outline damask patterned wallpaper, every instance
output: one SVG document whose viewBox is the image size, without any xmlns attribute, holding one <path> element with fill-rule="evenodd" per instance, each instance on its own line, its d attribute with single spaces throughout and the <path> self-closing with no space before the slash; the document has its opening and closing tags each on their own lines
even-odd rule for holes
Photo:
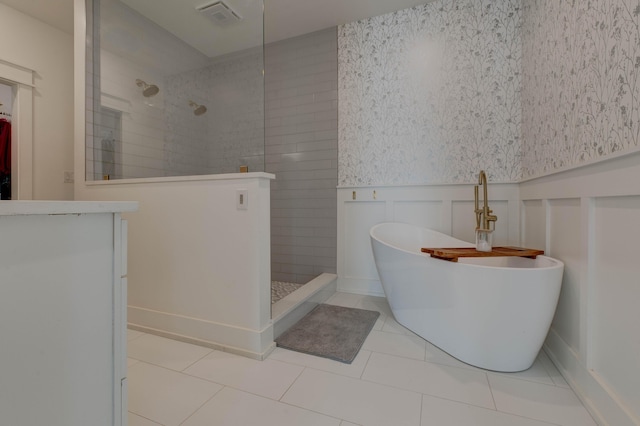
<svg viewBox="0 0 640 426">
<path fill-rule="evenodd" d="M 439 0 L 429 4 L 341 26 L 339 32 L 339 186 L 475 182 L 478 170 L 485 169 L 491 182 L 514 182 L 640 150 L 640 0 L 593 0 L 589 1 L 519 0 L 480 1 L 466 0 Z"/>
<path fill-rule="evenodd" d="M 485 168 L 491 181 L 518 181 L 521 176 L 521 22 L 520 0 L 439 0 L 428 4 L 339 27 L 339 186 L 475 182 L 479 171 Z"/>
<path fill-rule="evenodd" d="M 523 178 L 533 177 L 640 149 L 640 0 L 600 0 L 582 1 L 528 0 L 523 3 L 523 90 L 522 95 L 523 123 L 522 170 Z"/>
</svg>

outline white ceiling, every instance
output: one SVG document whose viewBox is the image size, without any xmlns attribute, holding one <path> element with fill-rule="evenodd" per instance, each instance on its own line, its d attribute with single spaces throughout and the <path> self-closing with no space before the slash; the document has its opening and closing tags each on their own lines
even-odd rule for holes
<svg viewBox="0 0 640 426">
<path fill-rule="evenodd" d="M 73 0 L 0 0 L 0 2 L 37 19 L 47 23 L 61 30 L 69 33 L 73 33 Z"/>
<path fill-rule="evenodd" d="M 339 25 L 412 7 L 421 4 L 429 3 L 434 0 L 265 0 L 265 39 L 267 43 L 284 39 Z"/>
<path fill-rule="evenodd" d="M 330 27 L 419 5 L 433 0 L 264 0 L 265 4 L 264 20 L 265 30 L 265 39 L 267 43 L 308 33 Z M 248 47 L 249 39 L 238 36 L 240 31 L 228 31 L 225 37 L 211 37 L 204 28 L 186 19 L 181 19 L 194 12 L 194 7 L 209 2 L 205 0 L 122 0 L 127 4 L 144 14 L 208 56 L 216 56 L 225 50 L 229 51 L 229 43 L 234 40 L 241 44 L 232 51 Z M 0 2 L 40 20 L 68 33 L 73 33 L 73 0 L 0 0 Z M 224 0 L 240 12 L 245 11 L 243 17 L 247 18 L 246 24 L 250 23 L 249 18 L 260 19 L 246 6 L 256 0 Z M 254 28 L 259 28 L 259 22 L 250 24 Z M 215 40 L 219 40 L 223 48 L 216 46 Z"/>
</svg>

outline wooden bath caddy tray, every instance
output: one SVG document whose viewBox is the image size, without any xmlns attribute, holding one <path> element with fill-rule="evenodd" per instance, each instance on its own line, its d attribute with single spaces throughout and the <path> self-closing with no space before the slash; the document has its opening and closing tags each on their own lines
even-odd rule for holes
<svg viewBox="0 0 640 426">
<path fill-rule="evenodd" d="M 491 252 L 485 252 L 477 251 L 475 247 L 468 248 L 421 248 L 421 252 L 429 253 L 432 257 L 450 261 L 457 262 L 459 257 L 495 257 L 514 256 L 531 258 L 535 259 L 539 255 L 543 255 L 545 251 L 539 250 L 515 247 L 494 247 Z"/>
</svg>

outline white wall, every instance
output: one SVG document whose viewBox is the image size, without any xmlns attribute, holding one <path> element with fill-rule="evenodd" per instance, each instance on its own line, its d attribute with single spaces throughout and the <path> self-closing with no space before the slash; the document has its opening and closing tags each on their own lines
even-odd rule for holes
<svg viewBox="0 0 640 426">
<path fill-rule="evenodd" d="M 73 184 L 64 182 L 64 171 L 74 171 L 73 161 L 73 36 L 0 3 L 0 25 L 6 37 L 0 45 L 0 60 L 8 62 L 35 71 L 33 98 L 33 199 L 73 199 Z"/>
</svg>

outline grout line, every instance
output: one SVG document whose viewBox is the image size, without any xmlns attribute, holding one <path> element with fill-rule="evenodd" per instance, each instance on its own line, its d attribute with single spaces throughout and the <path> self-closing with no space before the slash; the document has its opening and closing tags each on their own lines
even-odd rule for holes
<svg viewBox="0 0 640 426">
<path fill-rule="evenodd" d="M 227 387 L 223 385 L 222 385 L 221 389 L 217 391 L 209 398 L 184 419 L 180 424 L 181 425 L 182 425 L 201 409 L 214 398 L 223 390 Z"/>
<path fill-rule="evenodd" d="M 194 361 L 181 370 L 178 371 L 183 372 L 192 366 L 198 362 L 202 360 L 210 355 L 215 351 L 217 351 L 214 349 L 208 348 L 206 349 L 211 349 L 210 351 Z"/>
<path fill-rule="evenodd" d="M 343 421 L 351 422 L 347 420 L 331 415 L 318 411 L 313 410 L 305 407 L 299 406 L 286 402 L 278 400 L 279 401 L 273 401 L 290 407 L 292 407 L 301 410 L 320 415 L 324 417 L 330 418 L 338 420 L 341 425 Z"/>
<path fill-rule="evenodd" d="M 498 411 L 496 402 L 495 398 L 491 384 L 489 377 L 489 376 L 485 371 L 485 377 L 491 396 L 493 404 L 494 410 L 497 411 Z"/>
<path fill-rule="evenodd" d="M 363 377 L 366 370 L 368 366 L 370 358 L 373 353 L 373 351 L 367 350 L 369 353 L 369 355 L 368 355 L 363 368 L 358 378 L 359 380 L 363 380 L 364 381 Z"/>
<path fill-rule="evenodd" d="M 157 425 L 162 426 L 166 426 L 165 424 L 161 423 L 158 422 L 147 417 L 141 415 L 132 411 L 128 411 L 128 413 L 130 413 L 142 418 L 151 422 Z"/>
<path fill-rule="evenodd" d="M 284 403 L 282 399 L 288 392 L 291 388 L 297 381 L 308 367 L 304 365 L 300 372 L 290 384 L 287 388 L 277 400 L 279 402 Z M 295 364 L 291 364 L 296 366 L 298 366 Z"/>
</svg>

